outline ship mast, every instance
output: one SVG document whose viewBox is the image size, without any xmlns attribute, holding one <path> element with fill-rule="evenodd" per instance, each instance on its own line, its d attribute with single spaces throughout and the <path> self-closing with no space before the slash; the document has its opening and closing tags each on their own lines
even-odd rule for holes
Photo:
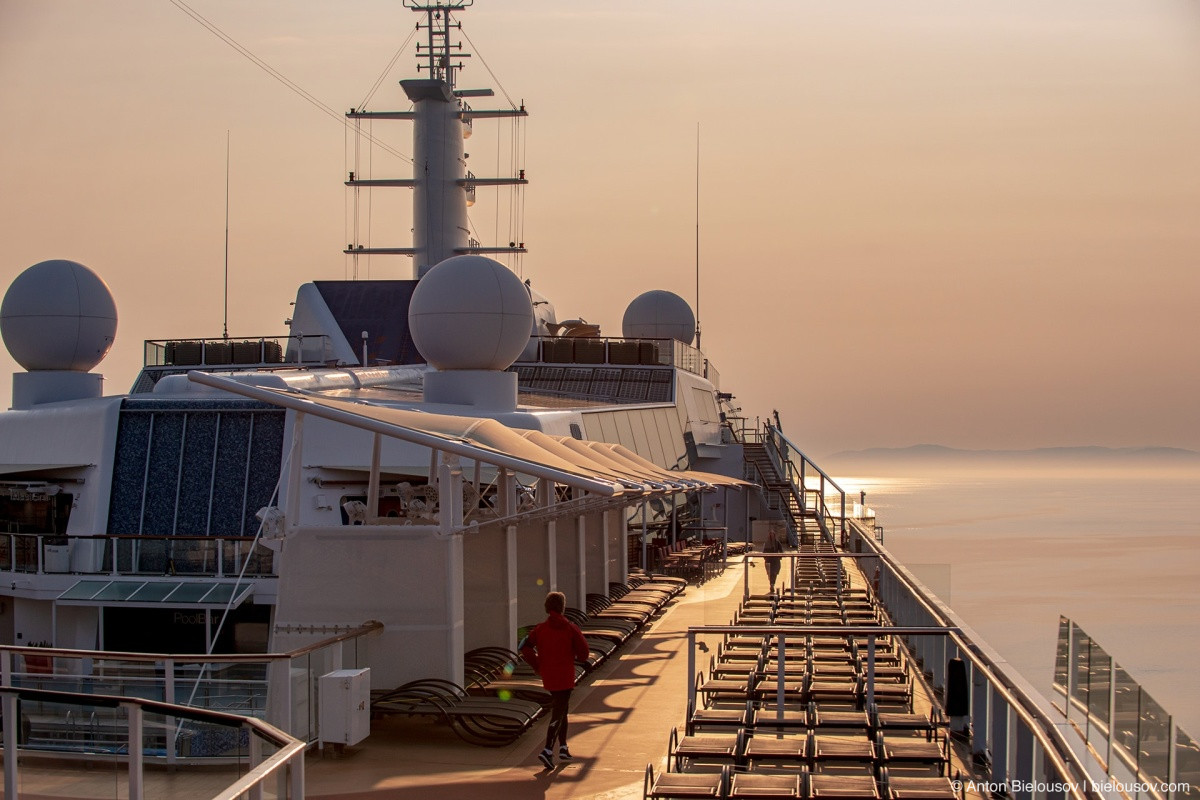
<svg viewBox="0 0 1200 800">
<path fill-rule="evenodd" d="M 413 179 L 363 179 L 352 173 L 346 185 L 353 187 L 408 187 L 413 189 L 413 247 L 366 247 L 352 242 L 345 252 L 352 255 L 369 254 L 411 255 L 414 259 L 414 277 L 419 278 L 444 259 L 461 254 L 524 254 L 524 242 L 512 242 L 507 246 L 485 247 L 471 238 L 467 209 L 473 203 L 476 186 L 526 185 L 523 169 L 517 177 L 478 178 L 467 170 L 464 143 L 474 119 L 528 116 L 525 107 L 482 111 L 471 109 L 463 98 L 493 96 L 491 89 L 456 89 L 458 71 L 463 68 L 463 60 L 472 56 L 453 37 L 462 24 L 454 19 L 454 13 L 473 5 L 473 0 L 426 3 L 404 0 L 404 5 L 425 17 L 416 25 L 424 34 L 424 42 L 417 42 L 418 70 L 421 77 L 399 81 L 414 108 L 409 112 L 369 112 L 352 109 L 347 116 L 354 119 L 407 119 L 413 121 Z"/>
</svg>

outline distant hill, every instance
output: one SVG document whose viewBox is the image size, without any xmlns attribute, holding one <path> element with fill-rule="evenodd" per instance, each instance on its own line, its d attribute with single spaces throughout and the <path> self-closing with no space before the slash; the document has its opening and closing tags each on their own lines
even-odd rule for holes
<svg viewBox="0 0 1200 800">
<path fill-rule="evenodd" d="M 1200 464 L 1200 452 L 1175 447 L 1136 447 L 1114 448 L 1094 446 L 1041 448 L 1018 450 L 984 450 L 962 449 L 930 444 L 921 444 L 902 448 L 876 448 L 843 451 L 827 456 L 827 461 L 881 462 L 917 462 L 1016 461 L 1069 462 L 1110 463 L 1150 461 L 1177 464 Z"/>
</svg>

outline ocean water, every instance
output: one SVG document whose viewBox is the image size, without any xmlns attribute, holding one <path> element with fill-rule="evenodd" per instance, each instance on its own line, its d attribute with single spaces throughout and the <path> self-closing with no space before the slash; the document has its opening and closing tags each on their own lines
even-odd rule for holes
<svg viewBox="0 0 1200 800">
<path fill-rule="evenodd" d="M 1050 695 L 1059 614 L 1070 617 L 1098 642 L 1195 738 L 1200 738 L 1200 534 L 1200 469 L 1193 466 L 1079 467 L 1004 464 L 1000 469 L 979 464 L 955 465 L 923 463 L 882 469 L 830 471 L 841 486 L 857 500 L 860 489 L 885 530 L 884 544 L 1037 688 Z"/>
</svg>

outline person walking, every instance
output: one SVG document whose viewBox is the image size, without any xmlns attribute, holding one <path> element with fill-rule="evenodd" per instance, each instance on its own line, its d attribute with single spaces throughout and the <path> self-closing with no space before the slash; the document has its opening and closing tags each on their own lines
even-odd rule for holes
<svg viewBox="0 0 1200 800">
<path fill-rule="evenodd" d="M 775 586 L 781 567 L 781 558 L 766 558 L 765 561 L 766 570 L 770 585 L 770 593 L 775 594 Z M 777 536 L 774 525 L 768 531 L 767 538 L 763 548 L 763 553 L 782 553 L 783 549 L 782 545 Z"/>
<path fill-rule="evenodd" d="M 547 594 L 544 603 L 547 619 L 533 628 L 520 646 L 520 654 L 542 679 L 543 686 L 551 695 L 551 715 L 546 737 L 545 749 L 538 756 L 547 769 L 552 769 L 555 763 L 554 744 L 558 742 L 558 757 L 564 761 L 570 761 L 572 757 L 567 745 L 568 713 L 570 699 L 575 683 L 575 661 L 586 661 L 590 649 L 580 629 L 565 617 L 566 599 L 562 592 L 553 591 Z"/>
</svg>

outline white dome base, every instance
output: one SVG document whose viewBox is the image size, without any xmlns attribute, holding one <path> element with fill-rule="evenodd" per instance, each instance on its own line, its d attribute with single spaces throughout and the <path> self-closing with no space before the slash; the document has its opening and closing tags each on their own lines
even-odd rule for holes
<svg viewBox="0 0 1200 800">
<path fill-rule="evenodd" d="M 486 370 L 448 370 L 427 372 L 424 377 L 424 402 L 478 407 L 490 411 L 514 411 L 517 406 L 517 373 Z"/>
<path fill-rule="evenodd" d="M 101 397 L 103 392 L 103 374 L 61 370 L 37 370 L 39 371 L 13 373 L 13 394 L 12 409 L 17 410 L 26 410 L 34 406 L 48 403 Z"/>
</svg>

